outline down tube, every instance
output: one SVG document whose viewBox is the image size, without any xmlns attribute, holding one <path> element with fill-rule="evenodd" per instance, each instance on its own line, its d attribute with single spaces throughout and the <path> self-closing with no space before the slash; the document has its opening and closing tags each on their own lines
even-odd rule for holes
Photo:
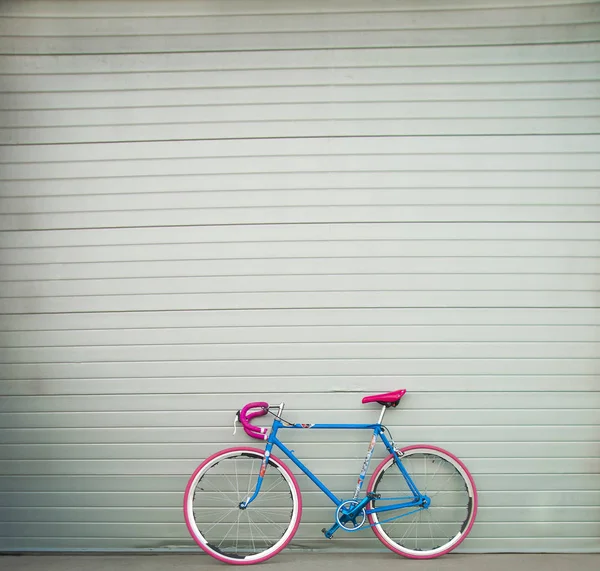
<svg viewBox="0 0 600 571">
<path fill-rule="evenodd" d="M 333 494 L 310 470 L 310 469 L 303 464 L 288 447 L 283 444 L 276 436 L 271 438 L 272 443 L 282 450 L 286 455 L 297 467 L 301 469 L 308 478 L 320 489 L 324 492 L 337 507 L 343 502 Z"/>
</svg>

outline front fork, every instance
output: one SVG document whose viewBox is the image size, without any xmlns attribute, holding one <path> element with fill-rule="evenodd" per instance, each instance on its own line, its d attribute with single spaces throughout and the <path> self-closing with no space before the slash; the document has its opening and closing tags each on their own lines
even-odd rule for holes
<svg viewBox="0 0 600 571">
<path fill-rule="evenodd" d="M 265 449 L 264 458 L 259 469 L 257 484 L 254 493 L 239 504 L 239 509 L 246 509 L 247 507 L 259 494 L 270 457 L 273 446 L 273 442 L 267 442 Z"/>
</svg>

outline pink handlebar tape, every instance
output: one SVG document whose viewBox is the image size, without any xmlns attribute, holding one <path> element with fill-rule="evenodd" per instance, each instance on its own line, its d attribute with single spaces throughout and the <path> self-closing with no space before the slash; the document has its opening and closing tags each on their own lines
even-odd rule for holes
<svg viewBox="0 0 600 571">
<path fill-rule="evenodd" d="M 238 413 L 238 417 L 246 433 L 251 437 L 262 440 L 266 440 L 268 429 L 263 427 L 258 427 L 251 424 L 251 420 L 257 417 L 263 416 L 267 414 L 269 405 L 265 402 L 252 402 L 244 406 Z M 251 411 L 251 409 L 259 409 L 257 410 Z"/>
</svg>

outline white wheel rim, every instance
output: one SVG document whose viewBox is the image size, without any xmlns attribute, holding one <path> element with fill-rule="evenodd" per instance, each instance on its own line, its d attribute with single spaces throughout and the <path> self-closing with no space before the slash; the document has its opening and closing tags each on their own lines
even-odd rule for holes
<svg viewBox="0 0 600 571">
<path fill-rule="evenodd" d="M 259 553 L 243 557 L 231 557 L 224 553 L 216 551 L 210 547 L 209 543 L 203 536 L 197 526 L 194 514 L 193 502 L 194 492 L 199 481 L 211 466 L 225 458 L 238 456 L 242 454 L 248 454 L 257 458 L 261 456 L 256 452 L 250 451 L 236 450 L 227 452 L 213 458 L 212 461 L 196 474 L 189 488 L 185 503 L 187 519 L 191 527 L 196 540 L 204 546 L 206 550 L 216 554 L 221 559 L 236 563 L 243 561 L 248 562 L 265 559 L 278 550 L 281 546 L 286 544 L 290 537 L 295 531 L 299 505 L 297 489 L 294 482 L 286 470 L 282 468 L 280 464 L 271 457 L 269 462 L 276 466 L 290 488 L 291 492 L 293 505 L 292 516 L 288 527 L 282 537 L 271 547 Z"/>
<path fill-rule="evenodd" d="M 384 539 L 387 542 L 403 553 L 417 557 L 422 556 L 425 554 L 433 556 L 440 553 L 446 552 L 459 542 L 463 536 L 464 532 L 460 531 L 449 541 L 435 549 L 425 551 L 407 548 L 399 544 L 387 534 L 379 522 L 378 513 L 373 513 L 372 518 L 378 532 Z M 403 456 L 408 456 L 420 453 L 425 453 L 439 456 L 450 463 L 459 472 L 467 486 L 467 492 L 472 503 L 474 500 L 474 492 L 470 477 L 466 472 L 462 466 L 451 457 L 438 450 L 426 448 L 415 448 L 406 452 Z M 472 506 L 469 515 L 465 528 L 467 529 L 475 514 Z M 386 471 L 395 461 L 392 457 L 382 469 L 382 472 Z"/>
</svg>

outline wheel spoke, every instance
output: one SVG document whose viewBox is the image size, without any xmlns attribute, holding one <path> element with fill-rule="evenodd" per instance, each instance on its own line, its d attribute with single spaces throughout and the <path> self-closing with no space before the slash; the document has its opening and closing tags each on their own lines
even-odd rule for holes
<svg viewBox="0 0 600 571">
<path fill-rule="evenodd" d="M 444 487 L 453 477 L 457 477 L 456 476 L 455 474 L 450 474 L 440 487 L 440 489 L 432 495 L 431 494 L 430 498 L 434 498 L 436 496 L 442 491 L 447 491 L 449 490 L 445 490 Z"/>
<path fill-rule="evenodd" d="M 213 489 L 208 491 L 203 489 L 199 492 L 202 493 L 203 497 L 208 497 L 212 496 L 216 498 L 219 498 L 223 499 L 232 505 L 237 505 L 233 498 L 224 491 Z"/>
<path fill-rule="evenodd" d="M 231 531 L 234 527 L 236 525 L 237 521 L 234 521 L 223 538 L 219 544 L 219 547 L 223 544 Z"/>
<path fill-rule="evenodd" d="M 236 485 L 235 490 L 238 491 L 239 491 L 240 488 L 239 487 L 238 472 L 237 467 L 237 459 L 234 459 L 233 463 L 234 463 L 235 474 L 236 480 Z"/>
<path fill-rule="evenodd" d="M 408 527 L 401 539 L 407 538 L 406 537 L 408 533 L 414 526 L 416 522 L 416 513 L 413 515 L 412 522 Z M 400 523 L 399 521 L 398 523 Z"/>
<path fill-rule="evenodd" d="M 253 551 L 256 551 L 256 548 L 252 531 L 252 522 L 250 518 L 250 514 L 249 514 L 248 510 L 245 510 L 249 524 L 249 530 L 253 547 Z"/>
<path fill-rule="evenodd" d="M 261 491 L 253 503 L 258 505 L 262 501 L 284 498 L 284 499 L 290 496 L 290 492 L 265 492 Z"/>
<path fill-rule="evenodd" d="M 236 553 L 238 552 L 239 546 L 239 539 L 240 521 L 242 513 L 243 510 L 239 509 L 238 512 L 236 534 Z"/>
<path fill-rule="evenodd" d="M 437 475 L 442 465 L 442 459 L 440 459 L 440 461 L 436 470 L 431 479 L 433 481 Z M 426 479 L 425 490 L 424 494 L 425 493 L 427 493 L 428 488 L 428 484 Z M 425 456 L 424 455 L 425 463 L 427 460 Z"/>
<path fill-rule="evenodd" d="M 432 520 L 431 513 L 429 510 L 425 510 L 427 511 L 427 515 L 429 519 L 428 524 L 430 532 L 430 536 L 433 544 L 434 540 L 433 529 L 431 523 Z"/>
<path fill-rule="evenodd" d="M 269 492 L 273 489 L 279 485 L 283 482 L 285 482 L 285 480 L 277 478 L 277 479 L 274 480 L 273 484 L 271 484 L 271 486 L 265 490 L 264 491 L 265 493 Z M 261 491 L 262 492 L 263 492 L 262 488 Z"/>
<path fill-rule="evenodd" d="M 275 543 L 275 541 L 271 541 L 262 530 L 258 524 L 251 518 L 249 513 L 249 518 L 258 534 L 259 535 L 263 537 L 266 544 L 270 546 L 271 545 Z M 255 515 L 264 515 L 260 512 L 256 512 Z"/>
<path fill-rule="evenodd" d="M 431 523 L 436 526 L 440 529 L 442 537 L 446 537 L 448 535 L 446 530 L 437 522 L 433 520 L 433 519 L 430 512 Z"/>
<path fill-rule="evenodd" d="M 251 494 L 250 495 L 251 488 L 252 490 L 253 476 L 254 462 L 253 460 L 250 468 L 250 472 L 248 480 L 247 494 L 246 498 L 249 498 Z"/>
<path fill-rule="evenodd" d="M 207 533 L 212 530 L 215 526 L 222 522 L 230 513 L 234 511 L 234 509 L 231 509 L 223 515 L 220 519 L 207 529 L 204 530 L 205 533 Z"/>
<path fill-rule="evenodd" d="M 265 514 L 264 510 L 261 510 L 253 513 L 263 518 L 267 523 L 272 524 L 276 527 L 279 528 L 283 529 L 284 533 L 287 526 L 277 522 L 269 517 Z"/>
<path fill-rule="evenodd" d="M 237 488 L 230 479 L 226 473 L 223 473 L 221 477 L 227 480 L 231 486 L 232 491 L 233 490 L 237 490 Z"/>
</svg>

